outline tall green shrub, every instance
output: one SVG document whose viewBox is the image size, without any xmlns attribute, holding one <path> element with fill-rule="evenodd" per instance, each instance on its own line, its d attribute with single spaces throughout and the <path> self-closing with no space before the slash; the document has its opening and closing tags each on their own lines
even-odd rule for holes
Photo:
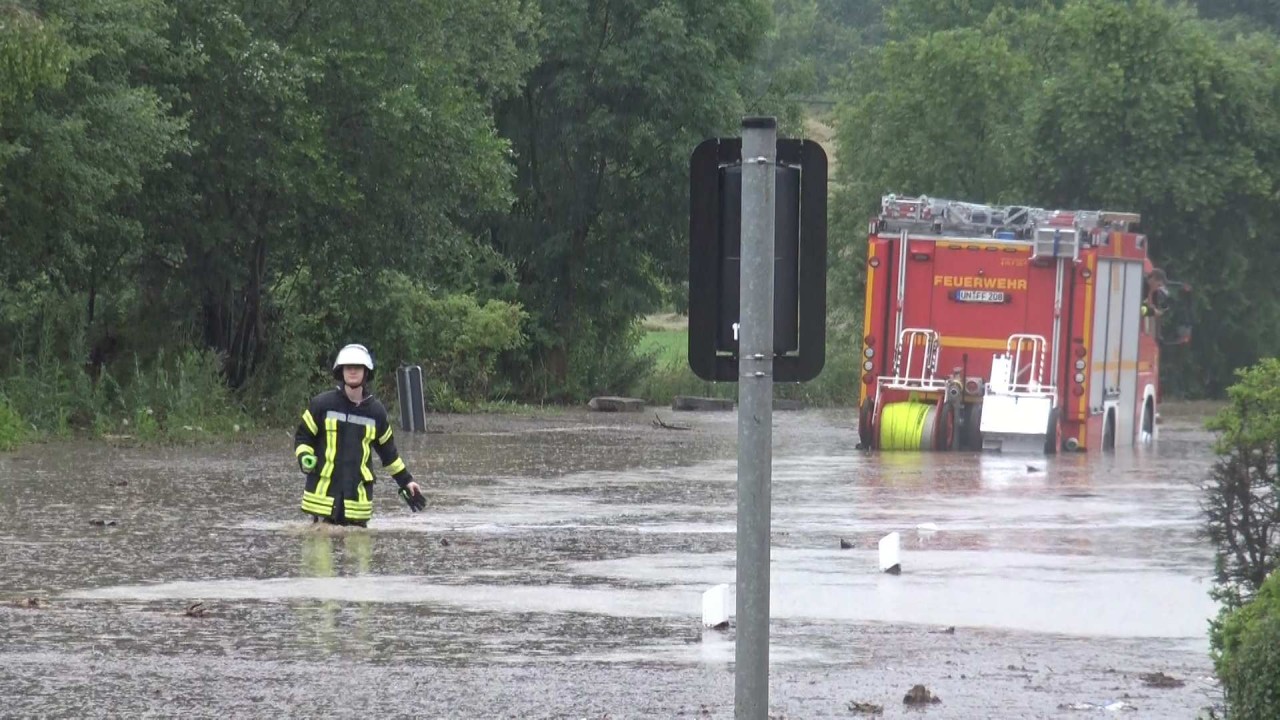
<svg viewBox="0 0 1280 720">
<path fill-rule="evenodd" d="M 28 434 L 27 429 L 21 417 L 12 407 L 4 396 L 0 394 L 0 451 L 11 451 L 20 444 Z"/>
<path fill-rule="evenodd" d="M 476 402 L 504 398 L 508 388 L 497 369 L 501 355 L 524 346 L 526 314 L 518 304 L 461 293 L 439 291 L 422 281 L 395 270 L 385 270 L 373 275 L 359 274 L 333 276 L 324 284 L 314 284 L 306 272 L 281 289 L 283 322 L 276 326 L 286 332 L 273 340 L 274 355 L 267 361 L 265 376 L 290 378 L 288 384 L 275 388 L 253 387 L 261 397 L 275 396 L 274 406 L 286 407 L 292 419 L 297 405 L 321 388 L 337 348 L 351 342 L 365 344 L 373 353 L 377 367 L 376 384 L 384 395 L 392 395 L 396 367 L 415 364 L 423 367 L 431 407 L 442 410 L 457 410 Z"/>
<path fill-rule="evenodd" d="M 1224 614 L 1213 635 L 1215 669 L 1225 688 L 1229 715 L 1232 720 L 1273 720 L 1280 705 L 1280 573 L 1272 573 L 1252 599 L 1237 609 Z"/>
<path fill-rule="evenodd" d="M 1215 668 L 1226 692 L 1229 718 L 1249 720 L 1273 720 L 1280 705 L 1280 574 L 1275 571 L 1280 562 L 1280 472 L 1277 468 L 1277 454 L 1280 450 L 1280 360 L 1270 358 L 1237 373 L 1237 382 L 1228 389 L 1229 404 L 1206 425 L 1219 434 L 1216 444 L 1217 461 L 1204 488 L 1202 504 L 1205 515 L 1205 533 L 1214 545 L 1216 577 L 1214 595 L 1224 607 L 1209 629 Z"/>
</svg>

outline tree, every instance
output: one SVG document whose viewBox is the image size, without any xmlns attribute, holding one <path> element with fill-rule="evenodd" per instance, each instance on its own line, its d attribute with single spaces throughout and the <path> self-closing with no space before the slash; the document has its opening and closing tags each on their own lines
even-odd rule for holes
<svg viewBox="0 0 1280 720">
<path fill-rule="evenodd" d="M 789 95 L 810 98 L 823 96 L 830 92 L 833 79 L 841 77 L 844 68 L 865 41 L 864 36 L 873 33 L 878 19 L 879 2 L 838 3 L 831 0 L 772 0 L 773 27 L 766 35 L 759 58 L 754 64 L 760 74 L 776 85 L 786 88 Z"/>
<path fill-rule="evenodd" d="M 986 26 L 991 20 L 1019 14 L 1027 11 L 1048 12 L 1063 5 L 1063 0 L 886 0 L 884 9 L 885 23 L 891 36 L 902 38 L 925 35 L 929 33 L 954 29 Z"/>
<path fill-rule="evenodd" d="M 1199 0 L 1195 3 L 1203 17 L 1213 19 L 1239 19 L 1252 24 L 1261 23 L 1273 31 L 1280 31 L 1280 6 L 1270 0 Z"/>
<path fill-rule="evenodd" d="M 173 61 L 163 35 L 168 15 L 160 0 L 41 0 L 20 9 L 8 4 L 0 13 L 5 18 L 3 35 L 16 40 L 14 45 L 0 44 L 5 76 L 0 106 L 0 274 L 4 284 L 42 271 L 60 292 L 87 294 L 86 325 L 93 320 L 95 298 L 102 290 L 125 284 L 118 271 L 131 258 L 143 253 L 148 239 L 135 210 L 147 202 L 144 186 L 148 174 L 161 168 L 182 146 L 183 125 L 147 81 L 147 75 Z"/>
<path fill-rule="evenodd" d="M 1276 466 L 1280 445 L 1280 360 L 1270 358 L 1237 373 L 1238 381 L 1228 389 L 1229 404 L 1206 425 L 1219 434 L 1214 448 L 1219 459 L 1205 485 L 1202 503 L 1206 521 L 1205 533 L 1215 549 L 1216 581 L 1224 598 L 1233 606 L 1257 592 L 1268 575 L 1280 566 L 1280 475 Z"/>
<path fill-rule="evenodd" d="M 544 368 L 527 379 L 537 396 L 574 397 L 617 380 L 630 350 L 628 335 L 637 313 L 654 304 L 661 278 L 678 277 L 686 261 L 688 155 L 698 142 L 734 127 L 744 107 L 739 91 L 745 67 L 757 46 L 755 30 L 767 21 L 767 8 L 761 0 L 602 1 L 542 0 L 539 62 L 528 76 L 520 93 L 501 106 L 499 127 L 515 149 L 517 199 L 511 214 L 493 222 L 492 241 L 516 265 L 523 304 L 534 319 L 531 367 Z"/>
<path fill-rule="evenodd" d="M 158 186 L 172 189 L 151 225 L 164 239 L 167 271 L 147 271 L 148 289 L 171 322 L 194 315 L 200 343 L 224 355 L 231 385 L 243 385 L 268 351 L 275 309 L 271 290 L 307 267 L 321 284 L 330 278 L 325 269 L 363 270 L 391 265 L 446 286 L 476 285 L 502 264 L 478 242 L 469 227 L 485 214 L 504 211 L 509 200 L 508 143 L 495 135 L 490 106 L 515 88 L 530 59 L 524 40 L 533 18 L 520 0 L 450 3 L 443 0 L 392 0 L 359 8 L 335 0 L 261 3 L 221 0 L 200 5 L 175 3 L 174 43 L 197 50 L 198 61 L 190 71 L 171 79 L 174 105 L 191 118 L 192 149 Z"/>
<path fill-rule="evenodd" d="M 754 70 L 748 97 L 759 97 L 785 95 L 813 95 L 818 89 L 819 69 L 817 59 L 818 35 L 821 29 L 831 27 L 819 22 L 817 0 L 773 0 L 770 28 L 761 44 L 761 50 L 755 62 L 748 66 L 749 72 Z"/>
<path fill-rule="evenodd" d="M 0 5 L 0 120 L 30 102 L 37 91 L 46 87 L 58 87 L 65 81 L 71 56 L 70 49 L 55 27 L 21 5 L 5 3 Z"/>
</svg>

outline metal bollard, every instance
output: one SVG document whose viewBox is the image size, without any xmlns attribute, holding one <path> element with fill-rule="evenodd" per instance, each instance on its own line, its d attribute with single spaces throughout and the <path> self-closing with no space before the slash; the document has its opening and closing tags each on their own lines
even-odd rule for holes
<svg viewBox="0 0 1280 720">
<path fill-rule="evenodd" d="M 425 432 L 426 428 L 425 405 L 423 379 L 423 373 L 420 365 L 398 367 L 396 375 L 397 389 L 400 411 L 400 423 L 403 430 L 410 432 Z"/>
</svg>

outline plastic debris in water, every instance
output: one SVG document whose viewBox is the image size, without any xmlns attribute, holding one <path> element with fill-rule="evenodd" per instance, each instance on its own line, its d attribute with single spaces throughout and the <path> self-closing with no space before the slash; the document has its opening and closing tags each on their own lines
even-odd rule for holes
<svg viewBox="0 0 1280 720">
<path fill-rule="evenodd" d="M 896 575 L 900 573 L 900 536 L 898 532 L 892 532 L 882 538 L 879 542 L 879 553 L 880 571 Z"/>
<path fill-rule="evenodd" d="M 729 585 L 723 583 L 714 586 L 702 594 L 702 622 L 705 627 L 720 629 L 727 626 L 731 611 L 729 596 Z"/>
</svg>

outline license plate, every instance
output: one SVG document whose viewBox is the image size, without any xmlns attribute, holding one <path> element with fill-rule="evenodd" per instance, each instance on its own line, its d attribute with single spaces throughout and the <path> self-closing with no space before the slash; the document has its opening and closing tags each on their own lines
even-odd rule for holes
<svg viewBox="0 0 1280 720">
<path fill-rule="evenodd" d="M 970 303 L 991 303 L 996 304 L 1007 302 L 1007 293 L 1000 291 L 972 290 L 955 290 L 953 296 L 956 301 Z"/>
</svg>

